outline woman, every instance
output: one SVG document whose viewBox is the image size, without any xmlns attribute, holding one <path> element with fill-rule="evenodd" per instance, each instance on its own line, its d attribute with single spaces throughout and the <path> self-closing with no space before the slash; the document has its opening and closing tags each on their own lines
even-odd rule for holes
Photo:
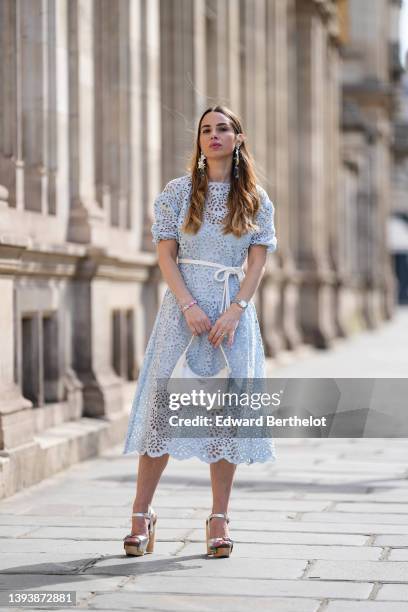
<svg viewBox="0 0 408 612">
<path fill-rule="evenodd" d="M 265 378 L 264 349 L 255 307 L 251 301 L 263 274 L 267 253 L 275 250 L 277 244 L 273 222 L 274 208 L 264 189 L 257 184 L 252 160 L 246 148 L 241 121 L 225 106 L 215 106 L 206 110 L 199 121 L 196 143 L 189 174 L 170 181 L 155 201 L 155 221 L 152 227 L 153 242 L 157 245 L 159 267 L 168 285 L 147 346 L 130 417 L 124 453 L 138 452 L 139 460 L 136 495 L 133 506 L 131 535 L 125 537 L 124 546 L 127 554 L 138 555 L 153 551 L 156 516 L 150 505 L 160 477 L 171 455 L 179 460 L 194 457 L 209 463 L 213 498 L 212 514 L 207 519 L 207 553 L 216 556 L 229 556 L 234 545 L 229 536 L 227 511 L 235 470 L 238 463 L 262 462 L 276 459 L 273 441 L 269 438 L 246 439 L 228 438 L 175 438 L 167 435 L 168 409 L 155 391 L 156 378 L 170 376 L 181 354 L 188 346 L 188 365 L 200 376 L 215 376 L 219 370 L 222 354 L 228 359 L 232 377 L 247 378 Z M 241 267 L 247 257 L 247 267 L 244 279 Z M 222 352 L 218 349 L 227 336 Z"/>
</svg>

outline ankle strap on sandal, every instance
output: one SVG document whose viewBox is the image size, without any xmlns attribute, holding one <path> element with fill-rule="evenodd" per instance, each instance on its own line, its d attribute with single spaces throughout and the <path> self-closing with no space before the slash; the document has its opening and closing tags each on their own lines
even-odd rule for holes
<svg viewBox="0 0 408 612">
<path fill-rule="evenodd" d="M 136 512 L 132 513 L 132 517 L 136 516 L 140 516 L 145 518 L 147 519 L 151 519 L 154 514 L 154 512 L 153 508 L 149 506 L 148 511 L 146 512 Z"/>
<path fill-rule="evenodd" d="M 231 521 L 230 520 L 226 513 L 213 513 L 211 514 L 210 514 L 207 520 L 209 521 L 213 518 L 222 518 L 226 520 L 227 524 Z"/>
</svg>

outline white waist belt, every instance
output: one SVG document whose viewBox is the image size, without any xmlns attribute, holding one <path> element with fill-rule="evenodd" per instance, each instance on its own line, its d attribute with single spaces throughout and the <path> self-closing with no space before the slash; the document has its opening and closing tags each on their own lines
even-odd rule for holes
<svg viewBox="0 0 408 612">
<path fill-rule="evenodd" d="M 236 274 L 240 282 L 244 279 L 245 275 L 244 271 L 242 267 L 235 267 L 225 266 L 216 263 L 203 260 L 186 258 L 177 259 L 179 263 L 189 263 L 214 267 L 219 268 L 214 274 L 214 279 L 219 282 L 224 282 L 224 288 L 220 312 L 223 312 L 228 309 L 230 305 L 229 282 L 229 278 L 231 274 Z"/>
</svg>

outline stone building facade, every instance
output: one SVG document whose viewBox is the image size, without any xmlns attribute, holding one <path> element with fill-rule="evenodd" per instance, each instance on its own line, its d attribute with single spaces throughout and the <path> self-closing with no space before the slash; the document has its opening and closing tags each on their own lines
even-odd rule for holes
<svg viewBox="0 0 408 612">
<path fill-rule="evenodd" d="M 396 119 L 394 125 L 394 161 L 392 179 L 393 197 L 392 216 L 389 222 L 389 245 L 393 255 L 395 272 L 398 280 L 398 299 L 401 304 L 408 304 L 408 51 L 405 58 L 404 70 L 398 84 L 397 107 Z"/>
<path fill-rule="evenodd" d="M 275 203 L 279 250 L 270 260 L 255 299 L 268 357 L 309 344 L 328 349 L 336 337 L 377 325 L 392 316 L 395 299 L 394 279 L 385 242 L 385 223 L 390 206 L 393 104 L 391 25 L 398 2 L 388 0 L 114 0 L 0 0 L 0 335 L 0 498 L 96 452 L 124 436 L 131 396 L 164 287 L 151 238 L 154 199 L 168 180 L 184 173 L 199 115 L 209 103 L 224 102 L 242 116 L 261 182 Z"/>
</svg>

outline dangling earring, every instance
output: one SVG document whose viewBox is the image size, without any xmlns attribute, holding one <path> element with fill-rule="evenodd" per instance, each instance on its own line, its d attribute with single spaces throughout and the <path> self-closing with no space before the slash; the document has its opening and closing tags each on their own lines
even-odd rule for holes
<svg viewBox="0 0 408 612">
<path fill-rule="evenodd" d="M 239 145 L 235 148 L 234 155 L 234 176 L 237 180 L 239 177 Z"/>
<path fill-rule="evenodd" d="M 205 172 L 205 164 L 206 158 L 203 152 L 202 151 L 197 165 L 197 166 L 200 173 L 203 176 Z"/>
</svg>

